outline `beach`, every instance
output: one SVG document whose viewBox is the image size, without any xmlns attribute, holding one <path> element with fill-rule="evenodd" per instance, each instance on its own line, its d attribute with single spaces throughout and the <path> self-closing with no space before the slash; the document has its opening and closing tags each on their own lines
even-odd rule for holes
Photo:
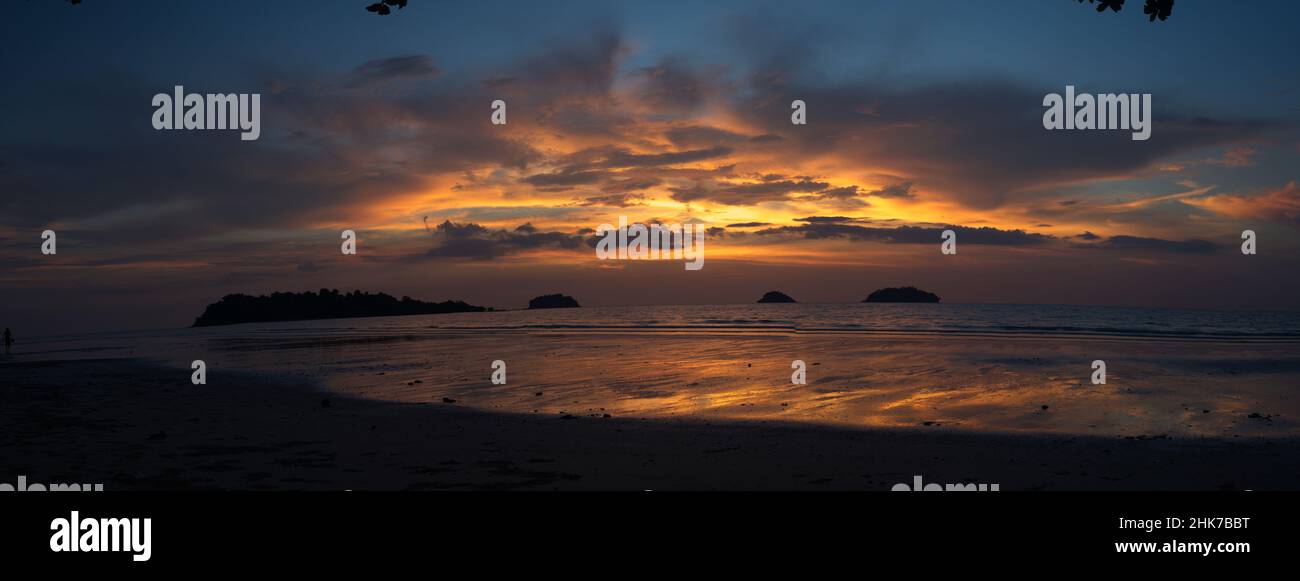
<svg viewBox="0 0 1300 581">
<path fill-rule="evenodd" d="M 129 357 L 64 356 L 55 353 L 0 362 L 0 418 L 6 427 L 0 462 L 7 474 L 44 482 L 103 482 L 105 489 L 796 490 L 884 491 L 920 476 L 924 482 L 998 484 L 1001 490 L 1263 490 L 1300 488 L 1300 439 L 1296 434 L 1297 401 L 1291 396 L 1300 366 L 1293 346 L 1284 342 L 1185 341 L 1136 337 L 996 337 L 702 329 L 579 330 L 569 329 L 439 329 L 379 337 L 369 332 L 325 334 L 295 330 L 261 334 L 237 329 Z M 207 384 L 192 386 L 186 352 L 200 352 L 208 365 Z M 1093 360 L 1107 361 L 1107 384 L 1090 383 Z M 806 362 L 807 384 L 791 384 L 791 361 Z M 492 384 L 492 362 L 506 362 L 506 384 Z"/>
</svg>

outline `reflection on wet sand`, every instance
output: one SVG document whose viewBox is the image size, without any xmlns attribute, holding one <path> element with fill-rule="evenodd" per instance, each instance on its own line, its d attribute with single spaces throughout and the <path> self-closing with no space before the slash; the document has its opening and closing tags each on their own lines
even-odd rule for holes
<svg viewBox="0 0 1300 581">
<path fill-rule="evenodd" d="M 539 414 L 652 418 L 715 418 L 881 427 L 1148 437 L 1171 436 L 1274 436 L 1295 434 L 1298 403 L 1285 392 L 1297 383 L 1300 364 L 1291 345 L 1089 339 L 1000 337 L 987 339 L 842 334 L 665 332 L 525 332 L 497 330 L 383 338 L 212 338 L 210 364 L 305 376 L 340 392 L 374 399 L 407 402 L 441 402 L 444 397 L 473 408 Z M 1097 358 L 1108 362 L 1107 384 L 1092 385 L 1090 363 Z M 490 383 L 491 361 L 505 360 L 509 379 L 505 386 Z M 792 385 L 790 363 L 797 358 L 807 362 L 807 385 Z"/>
</svg>

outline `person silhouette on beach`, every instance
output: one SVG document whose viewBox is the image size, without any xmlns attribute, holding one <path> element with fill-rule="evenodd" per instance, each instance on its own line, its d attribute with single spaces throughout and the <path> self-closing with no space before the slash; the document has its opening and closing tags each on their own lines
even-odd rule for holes
<svg viewBox="0 0 1300 581">
<path fill-rule="evenodd" d="M 3 333 L 4 350 L 7 356 L 10 352 L 11 346 L 13 343 L 13 336 L 9 328 L 5 328 L 4 335 Z"/>
</svg>

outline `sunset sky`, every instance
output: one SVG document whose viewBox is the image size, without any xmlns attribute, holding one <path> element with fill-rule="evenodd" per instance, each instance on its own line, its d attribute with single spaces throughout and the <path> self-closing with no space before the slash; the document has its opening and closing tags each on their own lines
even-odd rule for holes
<svg viewBox="0 0 1300 581">
<path fill-rule="evenodd" d="M 1055 303 L 1242 309 L 1300 309 L 1300 69 L 1299 6 L 1291 2 L 1179 2 L 1169 21 L 1148 23 L 1137 0 L 1115 15 L 1069 0 L 1006 2 L 456 2 L 417 0 L 383 18 L 364 11 L 365 1 L 15 2 L 3 21 L 0 157 L 0 324 L 26 335 L 184 326 L 222 294 L 341 288 L 519 309 L 533 296 L 561 291 L 590 306 L 753 302 L 767 290 L 781 290 L 804 302 L 857 302 L 879 286 L 917 285 L 954 302 Z M 589 232 L 623 215 L 633 221 L 694 222 L 709 228 L 704 270 L 687 272 L 680 263 L 595 261 Z M 1132 141 L 1127 131 L 1047 131 L 1042 127 L 1043 97 L 1070 84 L 1088 93 L 1152 93 L 1155 122 L 1149 141 Z M 179 85 L 200 93 L 261 93 L 262 134 L 258 141 L 241 141 L 233 131 L 154 131 L 150 99 Z M 1259 255 L 1243 256 L 1238 249 L 1244 228 L 1259 233 Z M 360 233 L 358 256 L 338 252 L 343 228 Z M 958 232 L 958 255 L 939 254 L 939 231 Z M 57 231 L 58 255 L 40 254 L 40 232 Z M 790 102 L 807 102 L 808 124 L 790 124 Z M 508 124 L 490 124 L 491 102 L 507 102 Z"/>
</svg>

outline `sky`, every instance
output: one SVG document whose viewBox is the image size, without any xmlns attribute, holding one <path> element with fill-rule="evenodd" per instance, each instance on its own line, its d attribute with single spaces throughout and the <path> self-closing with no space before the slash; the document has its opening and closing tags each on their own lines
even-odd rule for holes
<svg viewBox="0 0 1300 581">
<path fill-rule="evenodd" d="M 880 287 L 916 285 L 953 302 L 1079 304 L 1220 309 L 1298 310 L 1300 230 L 1300 40 L 1294 33 L 1300 12 L 1296 3 L 1179 1 L 1168 21 L 1149 22 L 1137 0 L 1115 14 L 1072 0 L 1001 2 L 617 2 L 459 2 L 416 0 L 384 17 L 365 11 L 366 1 L 41 1 L 10 5 L 3 23 L 0 147 L 0 324 L 26 336 L 188 326 L 207 304 L 227 294 L 340 288 L 519 309 L 533 296 L 561 292 L 590 305 L 751 303 L 768 290 L 781 290 L 804 302 L 856 302 Z M 680 262 L 596 261 L 591 231 L 624 215 L 631 222 L 693 223 L 707 229 L 704 269 L 687 272 Z M 1048 131 L 1042 126 L 1043 98 L 1068 86 L 1082 93 L 1150 93 L 1154 109 L 1151 139 L 1135 142 L 1127 131 Z M 199 93 L 260 93 L 261 138 L 243 142 L 234 131 L 155 131 L 151 98 L 178 85 Z M 340 253 L 340 231 L 358 233 L 358 254 Z M 940 232 L 957 232 L 957 255 L 940 253 Z M 1238 250 L 1243 229 L 1257 232 L 1258 254 Z M 58 234 L 56 256 L 39 251 L 46 228 Z M 491 124 L 492 101 L 507 103 L 507 124 Z M 791 124 L 791 101 L 807 106 L 807 124 Z"/>
</svg>

